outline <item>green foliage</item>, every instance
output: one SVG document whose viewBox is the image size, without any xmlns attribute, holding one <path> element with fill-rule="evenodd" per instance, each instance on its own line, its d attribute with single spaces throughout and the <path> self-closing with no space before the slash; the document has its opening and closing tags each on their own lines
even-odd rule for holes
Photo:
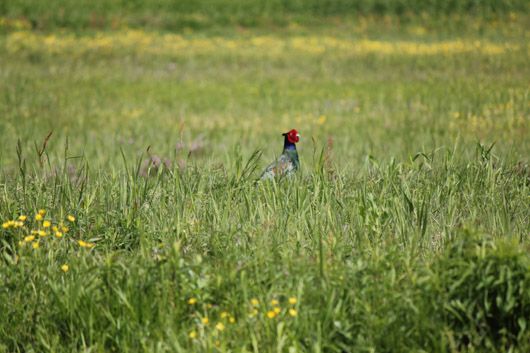
<svg viewBox="0 0 530 353">
<path fill-rule="evenodd" d="M 0 16 L 11 18 L 27 18 L 34 28 L 44 29 L 62 27 L 75 29 L 98 28 L 115 28 L 125 24 L 135 26 L 172 29 L 213 27 L 231 25 L 239 25 L 243 26 L 284 25 L 293 20 L 300 22 L 313 22 L 328 17 L 351 18 L 358 16 L 380 16 L 387 15 L 408 17 L 420 14 L 435 18 L 443 16 L 467 14 L 480 17 L 491 17 L 502 16 L 515 12 L 524 13 L 528 11 L 528 2 L 524 0 L 431 0 L 427 1 L 417 0 L 330 0 L 323 1 L 315 0 L 265 0 L 243 1 L 221 0 L 187 0 L 135 1 L 115 0 L 111 1 L 97 0 L 73 0 L 44 2 L 32 0 L 12 0 L 3 2 L 0 6 Z"/>
<path fill-rule="evenodd" d="M 522 248 L 518 242 L 511 238 L 494 240 L 490 237 L 481 236 L 466 231 L 456 235 L 456 239 L 450 243 L 443 255 L 435 264 L 434 269 L 440 297 L 434 302 L 439 312 L 443 312 L 443 318 L 458 346 L 493 351 L 508 351 L 516 348 L 518 342 L 528 342 L 527 322 L 530 315 L 530 264 L 527 249 Z"/>
</svg>

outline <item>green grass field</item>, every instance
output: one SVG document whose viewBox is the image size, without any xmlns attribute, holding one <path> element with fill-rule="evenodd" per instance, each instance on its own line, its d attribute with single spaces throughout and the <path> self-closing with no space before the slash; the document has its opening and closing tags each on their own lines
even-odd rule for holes
<svg viewBox="0 0 530 353">
<path fill-rule="evenodd" d="M 436 17 L 436 0 L 415 12 L 414 1 L 361 1 L 356 15 L 341 13 L 347 1 L 336 1 L 325 16 L 316 15 L 320 9 L 294 1 L 272 2 L 270 7 L 223 7 L 224 1 L 202 1 L 197 9 L 163 3 L 175 12 L 162 15 L 150 1 L 120 13 L 120 1 L 108 8 L 83 2 L 77 8 L 67 1 L 64 9 L 15 1 L 0 6 L 0 219 L 0 352 L 528 352 L 530 348 L 530 71 L 529 18 L 524 2 L 483 2 L 483 7 L 446 8 Z M 301 171 L 292 179 L 255 184 L 261 171 L 282 149 L 282 133 L 293 127 L 300 132 Z"/>
</svg>

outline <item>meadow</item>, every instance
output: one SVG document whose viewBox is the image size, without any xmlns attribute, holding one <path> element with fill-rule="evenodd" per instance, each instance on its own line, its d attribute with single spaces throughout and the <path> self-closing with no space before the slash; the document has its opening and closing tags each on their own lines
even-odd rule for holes
<svg viewBox="0 0 530 353">
<path fill-rule="evenodd" d="M 104 7 L 100 1 L 57 4 L 44 8 L 38 3 L 13 1 L 0 7 L 0 352 L 526 352 L 530 350 L 530 85 L 530 18 L 524 1 L 474 2 L 450 2 L 426 2 L 415 12 L 414 1 L 358 1 L 357 16 L 342 15 L 348 1 L 329 2 L 327 16 L 320 16 L 320 2 L 255 2 L 256 7 L 225 7 L 225 0 L 181 3 L 163 1 L 164 14 L 150 1 Z M 262 169 L 282 151 L 282 134 L 293 127 L 300 131 L 301 170 L 294 178 L 255 183 Z"/>
</svg>

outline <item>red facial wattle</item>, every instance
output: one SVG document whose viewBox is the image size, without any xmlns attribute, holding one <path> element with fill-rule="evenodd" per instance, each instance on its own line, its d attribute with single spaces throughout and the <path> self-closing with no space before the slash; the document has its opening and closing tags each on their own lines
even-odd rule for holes
<svg viewBox="0 0 530 353">
<path fill-rule="evenodd" d="M 300 136 L 298 132 L 294 129 L 287 133 L 287 138 L 290 143 L 298 143 L 300 138 Z"/>
</svg>

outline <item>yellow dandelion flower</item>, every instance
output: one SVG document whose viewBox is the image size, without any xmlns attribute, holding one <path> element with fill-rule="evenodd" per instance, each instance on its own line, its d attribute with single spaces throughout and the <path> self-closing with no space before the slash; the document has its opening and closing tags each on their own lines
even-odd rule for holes
<svg viewBox="0 0 530 353">
<path fill-rule="evenodd" d="M 51 226 L 53 227 L 51 228 L 53 232 L 57 232 L 59 230 L 57 226 L 53 225 L 55 226 Z"/>
<path fill-rule="evenodd" d="M 95 244 L 83 241 L 84 240 L 78 240 L 79 247 L 80 246 L 84 248 L 91 248 L 95 246 Z"/>
<path fill-rule="evenodd" d="M 14 221 L 14 226 L 15 228 L 19 228 L 24 226 L 24 223 L 21 221 L 16 221 L 15 223 Z"/>
<path fill-rule="evenodd" d="M 296 317 L 297 315 L 297 310 L 296 310 L 292 308 L 290 309 L 289 310 L 289 315 L 293 317 Z"/>
<path fill-rule="evenodd" d="M 38 215 L 39 213 L 42 217 L 43 216 L 46 214 L 46 210 L 42 209 L 39 209 L 38 211 Z"/>
<path fill-rule="evenodd" d="M 55 231 L 55 235 L 57 238 L 61 238 L 63 235 L 63 233 L 59 231 L 57 231 L 56 233 Z"/>
<path fill-rule="evenodd" d="M 197 333 L 194 329 L 193 331 L 190 331 L 188 335 L 189 338 L 191 339 L 195 339 L 197 337 Z"/>
<path fill-rule="evenodd" d="M 291 305 L 295 305 L 297 302 L 297 298 L 295 297 L 290 297 L 289 300 L 288 300 Z"/>
<path fill-rule="evenodd" d="M 234 317 L 230 317 L 229 320 L 229 321 L 231 324 L 235 324 L 236 323 L 236 319 Z"/>
<path fill-rule="evenodd" d="M 272 319 L 276 317 L 277 315 L 277 313 L 273 311 L 268 311 L 267 313 L 267 317 L 270 319 Z"/>
<path fill-rule="evenodd" d="M 250 301 L 251 305 L 255 306 L 259 306 L 259 300 L 255 298 L 252 298 Z"/>
<path fill-rule="evenodd" d="M 225 325 L 223 323 L 219 322 L 218 322 L 215 327 L 218 331 L 223 331 L 225 329 Z"/>
<path fill-rule="evenodd" d="M 279 314 L 281 311 L 280 307 L 274 307 L 273 310 L 276 314 Z"/>
<path fill-rule="evenodd" d="M 39 247 L 40 246 L 38 241 L 36 241 L 32 243 L 32 248 L 34 249 L 38 249 Z"/>
<path fill-rule="evenodd" d="M 10 223 L 9 222 L 5 222 L 2 224 L 2 228 L 5 229 L 6 229 L 10 227 Z"/>
<path fill-rule="evenodd" d="M 67 218 L 68 221 L 73 222 L 77 219 L 72 215 L 68 215 Z"/>
<path fill-rule="evenodd" d="M 207 317 L 205 317 L 201 319 L 202 324 L 207 325 L 209 322 L 209 318 Z"/>
<path fill-rule="evenodd" d="M 23 222 L 27 220 L 27 216 L 25 215 L 20 215 L 18 218 L 18 220 Z"/>
<path fill-rule="evenodd" d="M 273 299 L 273 301 L 272 299 L 270 303 L 271 305 L 272 306 L 277 306 L 279 305 L 279 301 L 275 299 Z"/>
<path fill-rule="evenodd" d="M 30 236 L 26 236 L 24 239 L 25 242 L 32 242 L 35 238 L 35 236 L 33 235 L 28 235 Z"/>
<path fill-rule="evenodd" d="M 69 228 L 65 226 L 62 226 L 61 229 L 63 233 L 67 233 L 69 230 Z"/>
<path fill-rule="evenodd" d="M 43 230 L 39 230 L 37 233 L 40 237 L 44 237 L 48 235 L 48 233 L 47 232 Z"/>
<path fill-rule="evenodd" d="M 69 271 L 69 267 L 68 264 L 64 264 L 61 266 L 61 270 L 66 273 L 67 272 Z"/>
<path fill-rule="evenodd" d="M 47 220 L 46 219 L 43 223 L 43 227 L 46 228 L 47 228 L 51 226 L 51 222 Z"/>
<path fill-rule="evenodd" d="M 193 305 L 197 303 L 197 299 L 193 297 L 189 299 L 188 302 L 189 305 Z"/>
<path fill-rule="evenodd" d="M 229 313 L 225 311 L 224 311 L 220 313 L 220 317 L 223 318 L 225 318 L 229 316 Z"/>
<path fill-rule="evenodd" d="M 43 218 L 44 217 L 40 214 L 36 214 L 35 216 L 35 220 L 37 221 L 41 221 Z"/>
</svg>

